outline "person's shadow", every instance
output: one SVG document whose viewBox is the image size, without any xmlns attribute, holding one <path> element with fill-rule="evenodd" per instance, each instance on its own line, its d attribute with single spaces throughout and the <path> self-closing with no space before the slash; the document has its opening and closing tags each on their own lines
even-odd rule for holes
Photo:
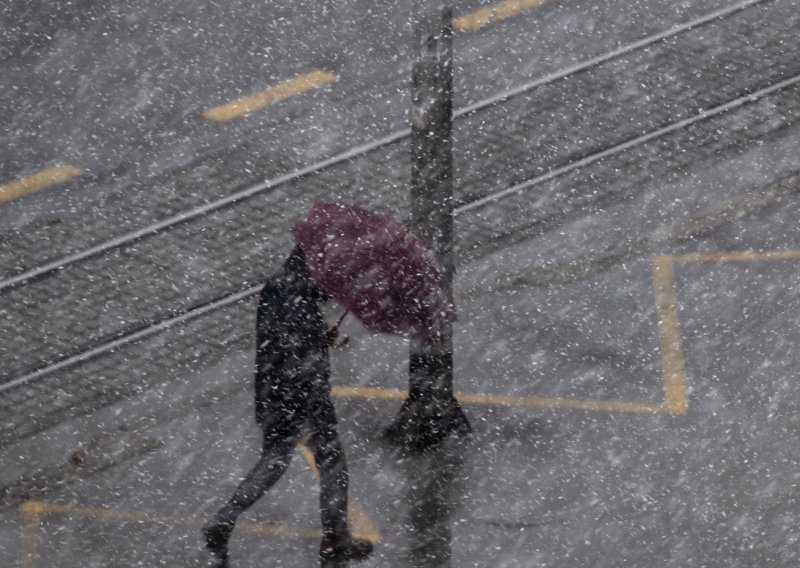
<svg viewBox="0 0 800 568">
<path fill-rule="evenodd" d="M 470 438 L 450 437 L 437 447 L 422 454 L 406 454 L 399 464 L 406 478 L 407 489 L 409 545 L 407 565 L 411 568 L 439 568 L 452 566 L 452 528 L 453 516 L 460 506 L 464 492 L 463 475 L 466 453 L 470 448 Z"/>
</svg>

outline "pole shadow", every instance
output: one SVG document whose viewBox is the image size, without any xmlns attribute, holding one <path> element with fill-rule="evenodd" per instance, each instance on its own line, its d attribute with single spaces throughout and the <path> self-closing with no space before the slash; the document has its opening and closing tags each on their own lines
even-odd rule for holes
<svg viewBox="0 0 800 568">
<path fill-rule="evenodd" d="M 406 495 L 408 507 L 406 523 L 408 534 L 407 566 L 411 568 L 440 568 L 453 566 L 452 553 L 452 543 L 454 516 L 461 506 L 465 492 L 464 470 L 471 444 L 471 438 L 451 437 L 434 449 L 420 454 L 405 453 L 397 463 L 407 482 Z"/>
</svg>

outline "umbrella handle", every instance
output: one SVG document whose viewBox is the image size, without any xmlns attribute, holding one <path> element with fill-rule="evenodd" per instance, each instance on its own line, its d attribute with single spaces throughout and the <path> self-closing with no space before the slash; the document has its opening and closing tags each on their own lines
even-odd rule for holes
<svg viewBox="0 0 800 568">
<path fill-rule="evenodd" d="M 345 311 L 341 316 L 335 325 L 334 328 L 338 328 L 341 324 L 346 316 L 348 315 L 349 311 L 350 310 L 345 310 Z"/>
<path fill-rule="evenodd" d="M 349 338 L 345 337 L 342 342 L 338 345 L 336 345 L 336 340 L 338 337 L 338 330 L 342 322 L 349 312 L 349 310 L 346 310 L 339 319 L 334 326 L 331 327 L 327 332 L 327 336 L 328 342 L 330 347 L 341 347 L 345 346 L 349 342 Z"/>
</svg>

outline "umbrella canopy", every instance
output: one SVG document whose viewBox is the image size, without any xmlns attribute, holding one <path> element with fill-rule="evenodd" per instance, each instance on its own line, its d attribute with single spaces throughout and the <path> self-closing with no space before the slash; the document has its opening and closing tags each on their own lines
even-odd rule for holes
<svg viewBox="0 0 800 568">
<path fill-rule="evenodd" d="M 423 339 L 430 337 L 445 323 L 454 319 L 452 306 L 449 302 L 444 281 L 432 251 L 404 226 L 391 216 L 372 212 L 355 206 L 324 202 L 317 202 L 305 218 L 293 225 L 292 232 L 305 254 L 311 279 L 322 291 L 335 298 L 356 315 L 369 331 L 395 333 Z"/>
</svg>

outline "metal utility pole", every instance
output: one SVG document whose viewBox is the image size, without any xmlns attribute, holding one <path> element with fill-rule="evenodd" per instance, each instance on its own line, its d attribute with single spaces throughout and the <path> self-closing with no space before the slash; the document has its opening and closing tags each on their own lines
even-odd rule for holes
<svg viewBox="0 0 800 568">
<path fill-rule="evenodd" d="M 452 283 L 454 273 L 453 230 L 452 100 L 453 96 L 452 40 L 453 34 L 451 6 L 440 0 L 414 0 L 415 34 L 415 60 L 412 70 L 412 96 L 411 119 L 412 126 L 411 227 L 417 236 L 432 246 L 444 275 L 449 299 L 453 303 Z M 410 351 L 410 370 L 409 395 L 392 425 L 386 431 L 386 437 L 396 444 L 419 451 L 435 446 L 451 433 L 466 434 L 471 431 L 468 420 L 453 395 L 453 356 L 452 325 L 448 324 L 436 337 L 426 342 L 412 340 Z"/>
</svg>

